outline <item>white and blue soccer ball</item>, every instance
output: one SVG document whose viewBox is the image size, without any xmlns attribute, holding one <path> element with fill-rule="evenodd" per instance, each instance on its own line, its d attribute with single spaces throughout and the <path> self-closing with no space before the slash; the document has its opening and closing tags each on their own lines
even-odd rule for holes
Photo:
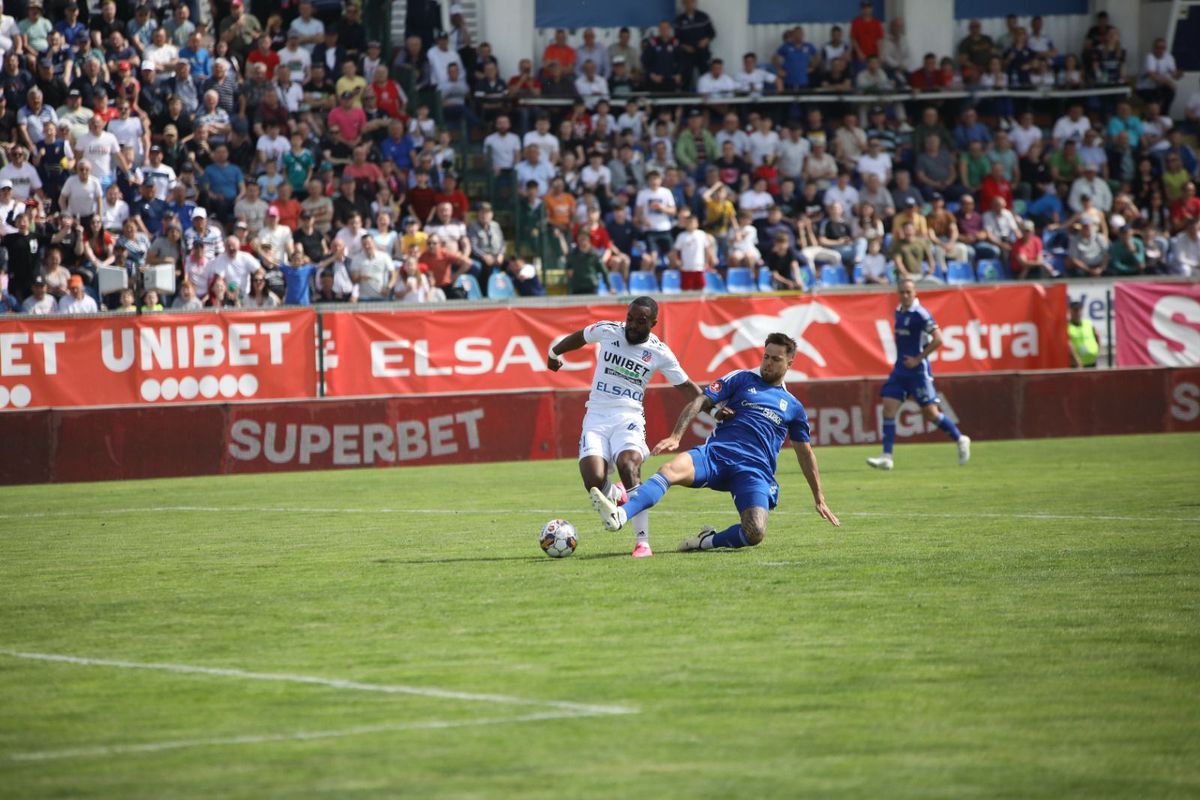
<svg viewBox="0 0 1200 800">
<path fill-rule="evenodd" d="M 555 519 L 546 523 L 539 535 L 539 544 L 546 555 L 552 558 L 563 558 L 571 556 L 574 552 L 578 543 L 577 532 L 571 523 L 562 519 Z"/>
</svg>

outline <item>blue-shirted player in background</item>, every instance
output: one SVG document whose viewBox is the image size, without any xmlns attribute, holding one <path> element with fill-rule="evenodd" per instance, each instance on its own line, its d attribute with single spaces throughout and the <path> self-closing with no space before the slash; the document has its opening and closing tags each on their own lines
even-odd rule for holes
<svg viewBox="0 0 1200 800">
<path fill-rule="evenodd" d="M 593 488 L 589 493 L 606 529 L 619 530 L 632 516 L 657 504 L 673 484 L 732 493 L 741 521 L 720 532 L 706 525 L 699 534 L 684 540 L 677 549 L 687 551 L 755 546 L 765 537 L 769 510 L 777 505 L 779 487 L 775 479 L 777 455 L 788 435 L 813 496 L 817 513 L 837 527 L 841 523 L 825 504 L 816 458 L 811 448 L 807 415 L 801 403 L 784 388 L 783 379 L 794 358 L 797 343 L 783 333 L 772 333 L 767 337 L 760 370 L 737 370 L 712 383 L 683 410 L 671 435 L 656 445 L 654 454 L 676 450 L 685 429 L 696 415 L 720 405 L 722 420 L 705 443 L 675 457 L 632 493 L 624 507 L 617 507 L 601 490 Z"/>
<path fill-rule="evenodd" d="M 941 333 L 931 314 L 918 302 L 914 281 L 903 278 L 898 284 L 899 303 L 895 317 L 895 338 L 897 359 L 892 372 L 881 391 L 883 407 L 882 435 L 883 455 L 866 459 L 867 463 L 876 469 L 893 470 L 893 452 L 896 430 L 896 415 L 906 397 L 913 397 L 920 406 L 924 417 L 946 433 L 957 445 L 959 465 L 965 465 L 970 457 L 970 438 L 960 432 L 954 422 L 941 412 L 928 357 L 943 344 Z"/>
</svg>

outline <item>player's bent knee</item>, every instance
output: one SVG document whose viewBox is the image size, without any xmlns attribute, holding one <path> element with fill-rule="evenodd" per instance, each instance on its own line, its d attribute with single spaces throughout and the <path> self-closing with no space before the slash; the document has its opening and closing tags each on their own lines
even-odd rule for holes
<svg viewBox="0 0 1200 800">
<path fill-rule="evenodd" d="M 752 511 L 743 515 L 741 523 L 742 532 L 747 542 L 750 546 L 755 546 L 762 542 L 765 537 L 766 529 L 766 518 L 765 514 L 756 513 Z"/>
</svg>

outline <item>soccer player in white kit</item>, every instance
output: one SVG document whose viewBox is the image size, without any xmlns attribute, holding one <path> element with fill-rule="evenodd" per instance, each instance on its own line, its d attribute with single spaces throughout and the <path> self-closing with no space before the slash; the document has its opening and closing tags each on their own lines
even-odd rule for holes
<svg viewBox="0 0 1200 800">
<path fill-rule="evenodd" d="M 655 371 L 660 373 L 691 402 L 702 390 L 689 378 L 668 346 L 650 332 L 657 322 L 658 304 L 650 297 L 637 297 L 629 305 L 625 323 L 601 321 L 568 335 L 549 349 L 547 366 L 553 372 L 562 367 L 561 355 L 593 343 L 597 343 L 596 366 L 581 435 L 579 464 L 585 490 L 598 489 L 615 502 L 623 503 L 627 492 L 640 484 L 640 467 L 650 452 L 645 441 L 644 392 Z M 644 512 L 630 519 L 637 538 L 632 555 L 636 558 L 652 556 L 648 535 L 648 514 Z M 622 483 L 613 485 L 608 479 L 610 465 L 615 466 Z"/>
</svg>

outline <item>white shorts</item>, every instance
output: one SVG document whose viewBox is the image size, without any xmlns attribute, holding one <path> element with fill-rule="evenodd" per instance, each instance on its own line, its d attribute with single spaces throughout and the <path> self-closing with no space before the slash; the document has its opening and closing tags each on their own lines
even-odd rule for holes
<svg viewBox="0 0 1200 800">
<path fill-rule="evenodd" d="M 608 413 L 588 411 L 584 418 L 580 443 L 580 460 L 594 455 L 604 458 L 607 463 L 612 464 L 616 455 L 626 451 L 635 451 L 641 453 L 644 459 L 650 455 L 645 438 L 645 421 L 643 415 L 627 413 Z"/>
</svg>

